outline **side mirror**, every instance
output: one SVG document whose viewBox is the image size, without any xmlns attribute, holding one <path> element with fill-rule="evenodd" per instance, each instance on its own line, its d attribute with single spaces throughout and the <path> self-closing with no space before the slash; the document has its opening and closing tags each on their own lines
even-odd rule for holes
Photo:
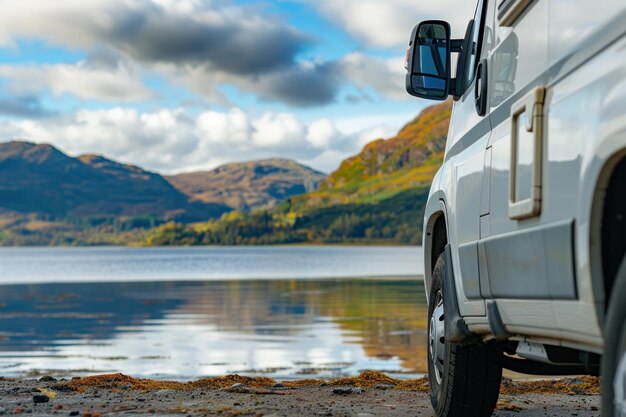
<svg viewBox="0 0 626 417">
<path fill-rule="evenodd" d="M 451 47 L 450 30 L 450 24 L 444 21 L 431 20 L 422 22 L 414 28 L 407 52 L 405 66 L 407 70 L 406 81 L 406 90 L 410 95 L 431 100 L 444 100 L 449 96 L 450 86 Z"/>
</svg>

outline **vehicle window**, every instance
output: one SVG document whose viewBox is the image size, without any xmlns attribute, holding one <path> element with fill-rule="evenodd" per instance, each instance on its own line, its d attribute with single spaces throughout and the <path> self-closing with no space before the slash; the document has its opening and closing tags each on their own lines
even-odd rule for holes
<svg viewBox="0 0 626 417">
<path fill-rule="evenodd" d="M 519 44 L 517 35 L 511 32 L 495 51 L 492 62 L 493 64 L 493 88 L 491 93 L 490 104 L 492 108 L 496 107 L 507 99 L 515 92 L 516 88 L 515 82 L 517 73 Z"/>
<path fill-rule="evenodd" d="M 474 18 L 474 25 L 470 35 L 469 54 L 467 57 L 467 65 L 465 69 L 466 73 L 464 74 L 465 82 L 465 88 L 468 88 L 474 79 L 476 67 L 480 57 L 480 52 L 482 48 L 482 38 L 484 23 L 484 15 L 486 0 L 479 0 Z"/>
</svg>

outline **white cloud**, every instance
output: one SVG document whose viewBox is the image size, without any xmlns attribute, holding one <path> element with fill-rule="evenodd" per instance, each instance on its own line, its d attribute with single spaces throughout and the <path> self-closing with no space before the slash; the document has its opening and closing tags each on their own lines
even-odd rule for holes
<svg viewBox="0 0 626 417">
<path fill-rule="evenodd" d="M 19 39 L 41 39 L 47 44 L 80 50 L 89 54 L 102 49 L 147 72 L 153 72 L 165 69 L 168 76 L 179 79 L 193 92 L 223 104 L 225 100 L 217 87 L 228 83 L 262 98 L 300 106 L 325 104 L 333 101 L 338 90 L 337 82 L 325 65 L 310 62 L 302 63 L 296 57 L 313 43 L 313 39 L 276 17 L 263 12 L 260 6 L 237 5 L 228 0 L 87 0 L 57 0 L 50 2 L 31 0 L 2 0 L 0 4 L 0 46 L 18 47 Z M 147 89 L 136 83 L 127 67 L 121 66 L 111 73 L 109 68 L 90 68 L 89 59 L 76 65 L 18 66 L 4 69 L 0 76 L 11 79 L 13 87 L 31 84 L 20 88 L 37 93 L 49 87 L 56 93 L 68 92 L 81 98 L 135 101 L 149 97 Z"/>
<path fill-rule="evenodd" d="M 44 38 L 55 44 L 59 44 L 82 48 L 92 46 L 97 40 L 96 28 L 101 25 L 106 26 L 111 24 L 105 16 L 97 11 L 106 5 L 107 0 L 76 1 L 72 0 L 59 0 L 52 2 L 35 2 L 12 0 L 4 0 L 2 4 L 0 17 L 0 44 L 6 46 L 16 46 L 17 37 Z M 93 13 L 94 19 L 85 18 L 85 13 L 91 9 Z"/>
<path fill-rule="evenodd" d="M 143 112 L 130 108 L 114 108 L 105 110 L 82 110 L 72 115 L 38 120 L 15 120 L 7 119 L 0 121 L 0 137 L 4 140 L 26 140 L 41 143 L 51 143 L 70 154 L 97 153 L 123 162 L 135 164 L 151 170 L 169 173 L 213 168 L 225 162 L 252 160 L 279 156 L 298 160 L 322 170 L 329 171 L 335 169 L 343 159 L 358 152 L 366 142 L 377 137 L 388 129 L 372 127 L 357 132 L 343 133 L 329 119 L 320 119 L 307 124 L 291 113 L 266 113 L 254 118 L 236 108 L 223 112 L 208 111 L 197 115 L 191 115 L 180 109 Z"/>
<path fill-rule="evenodd" d="M 15 45 L 19 38 L 44 39 L 47 43 L 85 50 L 91 50 L 103 45 L 125 53 L 136 60 L 149 63 L 158 62 L 207 64 L 223 71 L 244 74 L 255 74 L 293 63 L 294 57 L 310 39 L 290 26 L 261 13 L 253 13 L 252 8 L 233 5 L 229 2 L 217 0 L 194 1 L 148 0 L 58 0 L 47 2 L 28 0 L 3 0 L 0 4 L 0 45 Z"/>
<path fill-rule="evenodd" d="M 309 145 L 306 141 L 306 126 L 292 114 L 282 114 L 266 113 L 254 122 L 254 130 L 251 139 L 259 148 L 270 148 L 281 145 L 289 148 L 296 146 Z"/>
<path fill-rule="evenodd" d="M 307 141 L 317 148 L 327 148 L 331 145 L 333 140 L 341 135 L 334 124 L 328 119 L 321 119 L 310 123 L 307 135 Z"/>
<path fill-rule="evenodd" d="M 90 66 L 85 60 L 75 64 L 63 64 L 30 66 L 24 65 L 0 65 L 0 77 L 6 80 L 8 90 L 15 95 L 30 94 L 35 94 L 48 90 L 57 95 L 69 93 L 82 99 L 89 99 L 128 102 L 148 100 L 156 97 L 155 93 L 143 85 L 141 81 L 129 67 L 121 64 L 113 68 L 95 67 Z"/>
<path fill-rule="evenodd" d="M 18 39 L 42 39 L 48 44 L 81 50 L 89 54 L 88 59 L 76 64 L 2 66 L 0 76 L 8 80 L 11 91 L 23 95 L 34 94 L 49 90 L 56 94 L 69 93 L 83 99 L 118 101 L 139 101 L 154 98 L 154 93 L 141 82 L 140 75 L 144 73 L 164 75 L 167 80 L 215 103 L 231 105 L 219 87 L 229 85 L 265 100 L 275 101 L 298 107 L 324 105 L 335 102 L 343 85 L 352 84 L 363 90 L 373 89 L 387 100 L 409 99 L 404 90 L 403 52 L 413 25 L 428 16 L 451 20 L 458 34 L 462 34 L 474 8 L 473 0 L 441 0 L 434 2 L 417 2 L 413 0 L 291 0 L 309 2 L 324 15 L 369 47 L 395 48 L 398 57 L 385 59 L 372 56 L 370 51 L 353 52 L 334 61 L 322 61 L 317 57 L 303 58 L 301 52 L 313 44 L 312 38 L 275 16 L 269 15 L 262 6 L 239 5 L 230 0 L 57 0 L 52 2 L 29 0 L 2 0 L 0 4 L 0 45 L 18 47 Z M 105 66 L 92 64 L 100 59 L 91 55 L 102 49 L 109 55 Z"/>
<path fill-rule="evenodd" d="M 204 139 L 210 142 L 218 144 L 227 141 L 231 143 L 245 146 L 248 142 L 252 131 L 252 127 L 248 117 L 242 110 L 235 108 L 226 113 L 220 112 L 209 111 L 199 115 L 197 124 Z"/>
<path fill-rule="evenodd" d="M 413 28 L 419 21 L 427 19 L 435 19 L 446 20 L 451 23 L 454 36 L 463 37 L 468 20 L 472 19 L 477 1 L 458 0 L 417 1 L 413 0 L 309 0 L 324 15 L 349 33 L 363 41 L 366 45 L 374 47 L 391 47 L 400 49 L 408 44 L 409 37 Z"/>
<path fill-rule="evenodd" d="M 405 70 L 403 66 L 405 56 L 387 59 L 372 57 L 359 52 L 355 52 L 347 55 L 340 62 L 345 79 L 356 86 L 362 88 L 370 87 L 386 98 L 397 100 L 407 100 L 410 96 L 406 93 L 405 86 Z"/>
</svg>

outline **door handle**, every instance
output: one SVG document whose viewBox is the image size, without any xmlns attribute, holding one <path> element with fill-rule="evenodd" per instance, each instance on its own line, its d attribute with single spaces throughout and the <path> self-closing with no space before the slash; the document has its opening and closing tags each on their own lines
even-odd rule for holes
<svg viewBox="0 0 626 417">
<path fill-rule="evenodd" d="M 543 164 L 544 114 L 544 106 L 546 95 L 546 87 L 540 86 L 531 91 L 523 98 L 511 106 L 511 140 L 510 149 L 511 153 L 509 171 L 509 218 L 517 221 L 539 216 L 541 212 L 542 196 L 543 172 L 542 168 Z M 531 177 L 531 184 L 530 197 L 523 200 L 518 200 L 517 195 L 518 175 L 517 171 L 519 157 L 518 152 L 520 131 L 523 130 L 532 133 L 533 147 L 533 165 Z M 526 124 L 520 123 L 520 117 L 526 113 Z"/>
<path fill-rule="evenodd" d="M 482 59 L 479 63 L 476 71 L 476 75 L 474 88 L 475 98 L 475 105 L 477 112 L 479 116 L 485 116 L 487 112 L 488 92 L 488 63 L 487 59 Z"/>
</svg>

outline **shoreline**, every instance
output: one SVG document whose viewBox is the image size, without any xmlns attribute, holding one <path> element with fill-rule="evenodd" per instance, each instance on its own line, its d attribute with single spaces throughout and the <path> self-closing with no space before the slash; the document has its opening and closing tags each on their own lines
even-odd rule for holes
<svg viewBox="0 0 626 417">
<path fill-rule="evenodd" d="M 204 283 L 214 282 L 218 283 L 231 282 L 278 282 L 282 281 L 315 282 L 363 281 L 402 282 L 423 282 L 424 276 L 420 274 L 414 275 L 362 276 L 311 277 L 277 277 L 273 278 L 263 277 L 242 278 L 236 277 L 186 278 L 148 278 L 114 279 L 96 278 L 88 280 L 80 279 L 65 279 L 40 281 L 32 280 L 12 281 L 4 282 L 0 281 L 0 287 L 7 286 L 57 285 L 78 284 L 137 284 L 160 283 L 168 283 L 173 282 L 181 284 Z"/>
<path fill-rule="evenodd" d="M 337 247 L 379 247 L 383 248 L 388 247 L 397 247 L 401 248 L 412 247 L 422 247 L 422 244 L 417 244 L 405 243 L 394 241 L 384 241 L 373 241 L 319 242 L 278 243 L 264 244 L 249 244 L 227 245 L 215 244 L 205 245 L 201 244 L 195 245 L 135 245 L 131 244 L 119 247 L 132 248 L 174 248 L 179 247 L 192 248 L 196 247 L 217 248 L 250 247 Z M 60 246 L 63 247 L 91 247 L 89 246 Z M 56 247 L 54 246 L 46 246 L 49 247 Z"/>
<path fill-rule="evenodd" d="M 204 245 L 133 245 L 111 244 L 73 245 L 61 245 L 0 245 L 0 249 L 13 249 L 36 248 L 42 249 L 51 248 L 62 248 L 69 249 L 73 248 L 82 249 L 96 248 L 142 249 L 156 249 L 161 248 L 166 249 L 179 248 L 262 248 L 317 247 L 370 247 L 391 248 L 395 247 L 400 248 L 423 248 L 422 244 L 405 244 L 398 242 L 388 241 L 374 242 L 331 242 L 327 243 L 321 242 L 307 242 L 295 243 L 273 244 L 255 244 L 221 245 L 216 244 Z"/>
<path fill-rule="evenodd" d="M 313 415 L 340 416 L 403 416 L 416 415 L 431 416 L 427 379 L 398 380 L 380 372 L 366 371 L 354 377 L 323 380 L 277 381 L 271 378 L 230 375 L 187 382 L 161 381 L 134 378 L 121 374 L 106 374 L 61 381 L 47 375 L 37 380 L 0 378 L 0 410 L 7 414 L 62 415 L 77 415 L 85 417 L 101 417 L 105 415 L 203 415 L 267 417 Z M 537 381 L 518 381 L 504 380 L 495 416 L 533 416 L 537 415 L 566 416 L 600 416 L 599 378 L 591 377 L 574 377 Z"/>
</svg>

